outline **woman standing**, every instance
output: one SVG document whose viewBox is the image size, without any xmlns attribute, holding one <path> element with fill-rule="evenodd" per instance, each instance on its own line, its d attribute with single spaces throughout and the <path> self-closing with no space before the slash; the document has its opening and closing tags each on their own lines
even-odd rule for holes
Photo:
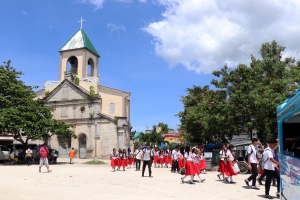
<svg viewBox="0 0 300 200">
<path fill-rule="evenodd" d="M 155 147 L 154 158 L 154 167 L 156 168 L 158 164 L 159 158 L 159 152 L 157 147 Z"/>
<path fill-rule="evenodd" d="M 200 181 L 200 182 L 204 182 L 205 180 L 206 179 L 201 179 L 200 175 L 201 173 L 200 165 L 199 162 L 200 152 L 197 148 L 193 148 L 192 151 L 193 157 L 193 161 L 194 165 L 195 173 L 198 177 Z"/>
<path fill-rule="evenodd" d="M 133 153 L 132 153 L 130 148 L 129 147 L 127 152 L 128 158 L 128 160 L 127 165 L 128 163 L 128 168 L 132 168 L 131 167 L 133 163 Z"/>
<path fill-rule="evenodd" d="M 223 181 L 225 181 L 225 177 L 226 169 L 227 159 L 229 152 L 228 148 L 227 150 L 227 146 L 228 145 L 224 144 L 222 145 L 222 149 L 219 153 L 220 160 L 218 172 L 219 172 L 221 173 L 217 175 L 220 180 L 221 180 L 221 176 L 220 178 L 221 174 L 223 178 Z"/>
<path fill-rule="evenodd" d="M 117 170 L 120 170 L 120 168 L 122 164 L 122 157 L 123 153 L 122 155 L 122 149 L 120 149 L 118 150 L 117 163 L 118 167 Z"/>
<path fill-rule="evenodd" d="M 184 165 L 186 170 L 184 177 L 181 178 L 182 183 L 184 183 L 184 179 L 188 176 L 190 176 L 190 184 L 196 184 L 193 181 L 193 177 L 194 177 L 196 173 L 195 174 L 195 169 L 193 165 L 193 155 L 190 149 L 190 146 L 186 146 L 184 157 L 185 159 Z"/>
<path fill-rule="evenodd" d="M 159 161 L 160 167 L 159 165 L 157 166 L 162 168 L 164 163 L 164 156 L 163 151 L 159 149 Z"/>
<path fill-rule="evenodd" d="M 179 173 L 181 174 L 184 167 L 184 147 L 180 147 L 179 153 L 180 152 L 178 160 L 178 166 L 180 170 Z"/>
<path fill-rule="evenodd" d="M 207 166 L 204 155 L 204 149 L 200 149 L 200 159 L 199 157 L 200 165 L 201 172 L 203 169 L 203 173 L 206 174 L 205 170 L 207 167 Z"/>
<path fill-rule="evenodd" d="M 233 150 L 233 145 L 229 145 L 228 152 L 228 159 L 226 167 L 226 175 L 227 177 L 225 178 L 225 182 L 228 182 L 232 184 L 236 182 L 233 182 L 232 176 L 239 174 L 234 172 L 233 168 L 235 157 Z"/>
<path fill-rule="evenodd" d="M 127 166 L 127 160 L 128 156 L 126 150 L 127 149 L 123 149 L 121 163 L 122 168 L 123 166 L 123 171 L 125 171 L 125 167 Z"/>
<path fill-rule="evenodd" d="M 116 150 L 114 147 L 113 152 L 111 152 L 110 157 L 111 161 L 111 165 L 113 172 L 115 172 L 115 168 L 117 165 L 117 155 Z"/>
<path fill-rule="evenodd" d="M 165 167 L 168 168 L 168 160 L 169 154 L 167 149 L 165 147 L 163 151 L 164 161 Z"/>
</svg>

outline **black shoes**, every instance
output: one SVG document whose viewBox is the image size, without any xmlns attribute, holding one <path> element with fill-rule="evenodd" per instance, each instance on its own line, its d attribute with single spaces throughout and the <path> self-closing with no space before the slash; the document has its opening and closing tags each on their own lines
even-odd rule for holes
<svg viewBox="0 0 300 200">
<path fill-rule="evenodd" d="M 261 189 L 255 186 L 252 186 L 251 189 L 259 190 Z"/>
<path fill-rule="evenodd" d="M 262 181 L 260 180 L 258 180 L 259 185 L 263 185 Z"/>
<path fill-rule="evenodd" d="M 249 186 L 249 181 L 246 179 L 244 180 L 247 186 Z"/>
<path fill-rule="evenodd" d="M 275 199 L 273 197 L 269 195 L 265 195 L 265 198 L 268 199 Z"/>
<path fill-rule="evenodd" d="M 219 179 L 220 181 L 221 179 L 219 173 L 217 176 Z"/>
</svg>

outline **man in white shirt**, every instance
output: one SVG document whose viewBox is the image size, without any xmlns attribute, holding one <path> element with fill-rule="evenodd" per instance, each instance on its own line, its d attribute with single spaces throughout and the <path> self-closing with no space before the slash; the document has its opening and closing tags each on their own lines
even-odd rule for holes
<svg viewBox="0 0 300 200">
<path fill-rule="evenodd" d="M 177 147 L 173 150 L 171 155 L 172 159 L 172 164 L 171 171 L 172 173 L 176 173 L 177 168 L 178 164 L 178 147 L 176 146 Z"/>
<path fill-rule="evenodd" d="M 151 156 L 155 156 L 151 153 L 153 153 L 151 149 L 150 148 L 150 144 L 146 144 L 146 148 L 144 150 L 143 148 L 141 159 L 143 162 L 142 173 L 142 177 L 144 177 L 144 175 L 145 169 L 147 164 L 149 172 L 149 176 L 150 178 L 154 177 L 150 175 L 152 174 L 151 167 Z"/>
<path fill-rule="evenodd" d="M 136 171 L 139 171 L 140 170 L 141 160 L 142 151 L 140 146 L 138 146 L 138 147 L 134 153 L 134 154 L 136 161 Z"/>
<path fill-rule="evenodd" d="M 264 163 L 264 171 L 266 175 L 265 190 L 265 198 L 269 199 L 273 199 L 273 197 L 269 195 L 270 188 L 271 182 L 274 176 L 278 179 L 280 178 L 278 177 L 280 176 L 276 175 L 275 170 L 276 165 L 279 165 L 279 161 L 278 163 L 274 158 L 274 150 L 277 146 L 278 145 L 278 141 L 276 139 L 272 139 L 269 143 L 269 147 L 265 149 L 262 159 L 263 159 L 262 163 Z M 277 197 L 279 197 L 279 185 L 277 188 Z"/>
<path fill-rule="evenodd" d="M 261 146 L 262 146 L 261 142 L 259 142 L 257 138 L 253 138 L 252 140 L 252 144 L 250 145 L 249 146 L 247 150 L 248 156 L 248 166 L 251 171 L 252 171 L 252 175 L 247 179 L 244 180 L 247 185 L 249 186 L 249 183 L 252 179 L 252 189 L 256 189 L 259 190 L 258 186 L 257 188 L 256 185 L 256 178 L 258 174 L 257 164 L 258 162 L 257 155 L 257 151 L 259 150 L 257 146 L 258 144 Z"/>
</svg>

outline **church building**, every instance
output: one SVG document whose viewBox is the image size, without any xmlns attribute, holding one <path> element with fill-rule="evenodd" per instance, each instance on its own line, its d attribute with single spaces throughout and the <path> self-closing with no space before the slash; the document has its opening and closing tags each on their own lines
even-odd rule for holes
<svg viewBox="0 0 300 200">
<path fill-rule="evenodd" d="M 69 142 L 62 142 L 54 135 L 48 142 L 51 147 L 59 151 L 59 157 L 68 157 L 69 151 L 72 146 L 77 152 L 77 157 L 82 158 L 91 158 L 95 157 L 102 158 L 109 158 L 109 155 L 113 148 L 120 148 L 122 149 L 130 147 L 130 92 L 101 85 L 99 73 L 99 62 L 100 56 L 82 28 L 80 28 L 75 34 L 60 50 L 58 81 L 45 81 L 44 88 L 36 93 L 36 98 L 43 98 L 47 101 L 46 106 L 53 108 L 53 117 L 57 119 L 73 125 L 73 130 L 77 136 L 77 140 L 72 138 Z"/>
</svg>

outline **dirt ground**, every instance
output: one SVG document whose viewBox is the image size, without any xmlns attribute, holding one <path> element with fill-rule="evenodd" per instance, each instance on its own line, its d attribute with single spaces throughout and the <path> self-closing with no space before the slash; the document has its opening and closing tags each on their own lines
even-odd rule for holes
<svg viewBox="0 0 300 200">
<path fill-rule="evenodd" d="M 33 165 L 29 166 L 23 165 L 18 165 L 8 166 L 0 165 L 1 175 L 0 199 L 6 200 L 15 199 L 30 200 L 35 199 L 44 200 L 51 199 L 59 200 L 106 199 L 110 200 L 141 199 L 147 200 L 153 199 L 157 200 L 161 199 L 168 200 L 180 199 L 235 200 L 248 200 L 262 199 L 264 194 L 264 186 L 259 190 L 250 189 L 245 186 L 244 179 L 250 175 L 239 175 L 233 178 L 236 184 L 225 184 L 218 180 L 217 176 L 217 172 L 209 172 L 200 176 L 207 180 L 203 183 L 197 183 L 194 185 L 186 184 L 182 184 L 180 180 L 181 175 L 171 173 L 169 168 L 153 168 L 153 178 L 145 177 L 141 178 L 141 171 L 135 171 L 135 168 L 127 169 L 124 173 L 123 171 L 111 172 L 110 164 L 100 165 L 87 165 L 81 163 L 89 161 L 77 159 L 73 165 L 68 164 L 68 159 L 59 159 L 58 165 L 50 165 L 51 173 L 46 173 L 46 168 L 42 167 L 42 173 L 38 173 L 38 165 Z M 275 195 L 276 187 L 271 187 L 270 195 Z M 148 176 L 147 168 L 144 176 Z"/>
</svg>

